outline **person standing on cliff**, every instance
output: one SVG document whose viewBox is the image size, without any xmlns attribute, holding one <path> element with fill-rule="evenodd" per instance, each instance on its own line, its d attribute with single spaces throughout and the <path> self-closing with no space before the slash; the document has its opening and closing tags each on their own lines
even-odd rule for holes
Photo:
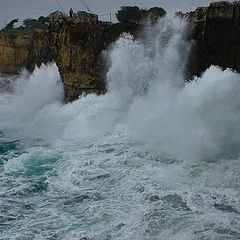
<svg viewBox="0 0 240 240">
<path fill-rule="evenodd" d="M 73 9 L 71 8 L 69 12 L 70 19 L 71 18 L 73 18 Z"/>
</svg>

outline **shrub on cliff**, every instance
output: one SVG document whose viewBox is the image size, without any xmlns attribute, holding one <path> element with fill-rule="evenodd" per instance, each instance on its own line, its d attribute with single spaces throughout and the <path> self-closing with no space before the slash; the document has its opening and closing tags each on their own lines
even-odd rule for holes
<svg viewBox="0 0 240 240">
<path fill-rule="evenodd" d="M 147 11 L 144 9 L 139 9 L 139 7 L 135 6 L 134 7 L 128 6 L 122 6 L 120 10 L 117 12 L 116 16 L 119 22 L 139 22 L 147 15 Z"/>
<path fill-rule="evenodd" d="M 152 17 L 157 18 L 162 17 L 166 15 L 166 12 L 163 8 L 159 7 L 152 7 L 154 8 L 150 8 L 148 11 L 149 16 Z"/>
<path fill-rule="evenodd" d="M 5 28 L 3 28 L 3 31 L 8 31 L 13 29 L 14 28 L 14 24 L 18 22 L 18 19 L 14 19 L 12 20 L 7 24 Z"/>
<path fill-rule="evenodd" d="M 47 26 L 49 21 L 49 18 L 41 16 L 42 17 L 37 18 L 39 19 L 34 19 L 30 18 L 26 19 L 23 21 L 23 25 L 28 29 L 30 29 L 43 28 Z"/>
<path fill-rule="evenodd" d="M 140 9 L 139 7 L 135 6 L 122 6 L 118 11 L 116 14 L 117 20 L 120 22 L 132 22 L 139 23 L 149 16 L 150 20 L 155 20 L 159 18 L 164 16 L 166 13 L 166 12 L 163 8 L 159 7 L 155 7 L 148 9 L 150 10 L 144 9 Z"/>
</svg>

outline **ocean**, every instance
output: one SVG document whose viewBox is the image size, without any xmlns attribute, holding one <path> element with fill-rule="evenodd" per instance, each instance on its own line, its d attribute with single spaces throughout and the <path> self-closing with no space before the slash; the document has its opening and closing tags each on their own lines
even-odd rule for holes
<svg viewBox="0 0 240 240">
<path fill-rule="evenodd" d="M 150 29 L 144 30 L 148 39 L 145 43 L 133 40 L 129 34 L 122 35 L 109 52 L 111 65 L 107 75 L 108 92 L 101 96 L 92 95 L 83 96 L 71 103 L 63 104 L 64 93 L 58 69 L 55 63 L 43 65 L 31 74 L 25 71 L 15 78 L 1 75 L 0 112 L 0 240 L 7 240 L 59 240 L 195 240 L 227 240 L 240 239 L 240 75 L 229 69 L 223 71 L 218 66 L 212 66 L 199 77 L 186 84 L 184 77 L 184 70 L 192 44 L 185 39 L 188 27 L 185 22 L 175 19 L 166 19 Z"/>
</svg>

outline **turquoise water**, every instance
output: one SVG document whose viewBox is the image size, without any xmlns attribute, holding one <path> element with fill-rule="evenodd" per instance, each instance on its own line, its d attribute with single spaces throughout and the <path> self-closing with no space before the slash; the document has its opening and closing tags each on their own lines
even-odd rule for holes
<svg viewBox="0 0 240 240">
<path fill-rule="evenodd" d="M 177 160 L 155 155 L 146 151 L 142 151 L 141 147 L 121 140 L 117 143 L 107 144 L 110 136 L 106 136 L 101 141 L 83 146 L 59 146 L 54 148 L 34 146 L 26 149 L 18 142 L 1 140 L 1 193 L 0 197 L 1 205 L 1 220 L 0 229 L 2 233 L 1 239 L 239 239 L 240 214 L 239 193 L 240 173 L 238 160 L 232 160 L 227 163 L 223 160 L 212 163 L 204 162 L 200 164 L 190 165 Z"/>
</svg>

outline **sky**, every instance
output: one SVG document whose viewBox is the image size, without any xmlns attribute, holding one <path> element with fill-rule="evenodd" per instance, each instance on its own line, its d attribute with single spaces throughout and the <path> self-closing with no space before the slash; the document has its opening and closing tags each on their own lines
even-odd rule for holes
<svg viewBox="0 0 240 240">
<path fill-rule="evenodd" d="M 60 10 L 59 3 L 66 13 L 68 13 L 71 6 L 75 12 L 81 10 L 87 10 L 81 0 L 0 0 L 0 29 L 4 26 L 5 22 L 8 22 L 14 18 L 19 18 L 20 22 L 21 21 L 26 18 L 37 18 L 40 16 L 48 16 L 52 11 Z M 212 2 L 215 0 L 84 0 L 87 4 L 91 10 L 93 12 L 99 15 L 106 15 L 99 17 L 103 20 L 109 20 L 110 11 L 114 17 L 116 12 L 121 6 L 135 6 L 150 8 L 148 7 L 158 6 L 163 7 L 168 13 L 172 14 L 177 11 L 190 11 L 195 9 L 199 6 L 208 6 L 210 2 Z"/>
</svg>

